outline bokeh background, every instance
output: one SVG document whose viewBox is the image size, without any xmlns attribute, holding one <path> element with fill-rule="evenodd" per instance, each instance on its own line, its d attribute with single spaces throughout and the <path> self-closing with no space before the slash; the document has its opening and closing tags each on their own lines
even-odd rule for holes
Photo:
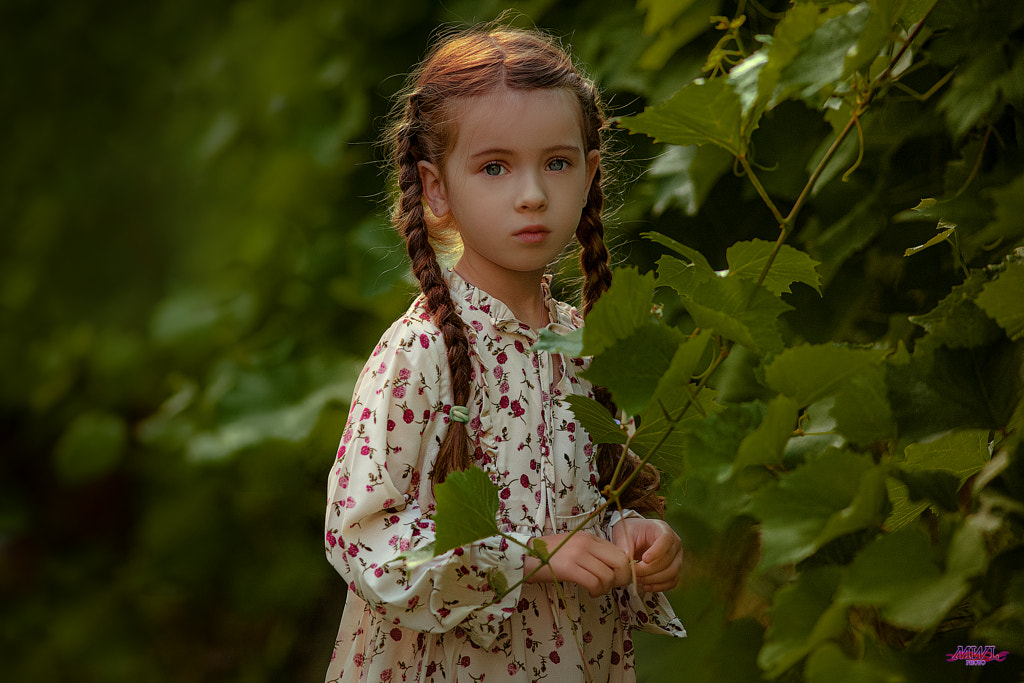
<svg viewBox="0 0 1024 683">
<path fill-rule="evenodd" d="M 664 100 L 698 75 L 721 35 L 708 16 L 746 14 L 745 37 L 771 32 L 787 0 L 530 0 L 516 3 L 487 0 L 148 0 L 0 0 L 0 681 L 156 682 L 323 680 L 346 589 L 322 556 L 325 485 L 356 374 L 382 331 L 414 296 L 402 245 L 385 220 L 385 180 L 378 141 L 392 96 L 438 30 L 512 13 L 507 22 L 545 27 L 564 39 L 599 82 L 614 115 L 630 115 Z M 794 291 L 789 322 L 804 340 L 890 343 L 913 336 L 907 316 L 928 311 L 961 279 L 960 265 L 945 247 L 902 256 L 935 235 L 935 220 L 907 214 L 920 200 L 978 177 L 993 188 L 1018 174 L 1024 75 L 1019 16 L 999 0 L 972 3 L 1006 11 L 1003 20 L 969 8 L 970 2 L 939 2 L 947 25 L 963 25 L 907 83 L 908 93 L 870 121 L 862 160 L 854 143 L 844 147 L 806 211 L 798 244 L 824 262 L 825 292 Z M 656 229 L 699 250 L 722 269 L 726 247 L 741 239 L 776 239 L 777 223 L 723 151 L 666 148 L 618 129 L 609 236 L 617 262 L 652 268 L 658 249 L 638 235 Z M 757 680 L 765 603 L 742 581 L 754 562 L 728 534 L 749 540 L 749 524 L 717 530 L 712 519 L 731 502 L 694 497 L 675 521 L 701 564 L 674 598 L 692 637 L 641 674 L 649 680 Z M 766 189 L 782 203 L 793 202 L 832 132 L 819 109 L 788 101 L 764 117 L 754 141 Z M 974 69 L 942 100 L 926 92 L 961 61 Z M 985 226 L 990 209 L 967 194 L 958 211 Z M 985 123 L 994 142 L 966 134 Z M 981 57 L 990 44 L 1007 64 Z"/>
</svg>

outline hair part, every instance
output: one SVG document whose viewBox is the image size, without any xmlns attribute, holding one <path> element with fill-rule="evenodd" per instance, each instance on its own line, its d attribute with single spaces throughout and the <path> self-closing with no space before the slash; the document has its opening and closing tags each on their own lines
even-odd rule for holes
<svg viewBox="0 0 1024 683">
<path fill-rule="evenodd" d="M 426 307 L 442 334 L 446 348 L 455 405 L 468 405 L 472 393 L 473 373 L 467 330 L 453 301 L 437 257 L 437 249 L 448 249 L 454 242 L 453 224 L 438 219 L 426 211 L 417 162 L 426 160 L 441 169 L 456 140 L 455 114 L 458 102 L 501 89 L 522 90 L 561 88 L 571 93 L 579 105 L 585 151 L 605 152 L 602 134 L 607 125 L 602 103 L 594 83 L 580 71 L 554 37 L 536 30 L 486 26 L 461 31 L 443 38 L 411 74 L 407 85 L 397 101 L 387 139 L 396 192 L 391 209 L 392 222 L 405 241 L 414 274 L 425 297 Z M 598 167 L 576 232 L 583 276 L 582 309 L 585 316 L 612 281 L 608 250 L 604 243 L 602 171 Z M 451 471 L 465 470 L 473 464 L 473 446 L 465 423 L 450 421 L 430 476 L 433 483 L 441 483 Z M 642 511 L 662 512 L 663 500 L 657 494 L 658 470 L 647 464 L 623 494 L 623 505 Z M 608 483 L 620 457 L 626 457 L 620 481 L 636 469 L 638 458 L 615 445 L 600 445 L 597 461 L 602 486 Z M 596 395 L 613 413 L 617 411 L 607 391 L 596 387 Z"/>
</svg>

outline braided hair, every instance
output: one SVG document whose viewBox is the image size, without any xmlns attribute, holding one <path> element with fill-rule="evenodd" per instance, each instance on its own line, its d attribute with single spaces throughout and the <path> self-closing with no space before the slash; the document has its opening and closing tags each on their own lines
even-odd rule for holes
<svg viewBox="0 0 1024 683">
<path fill-rule="evenodd" d="M 387 139 L 395 193 L 391 210 L 392 223 L 403 237 L 428 312 L 443 335 L 452 382 L 454 405 L 468 405 L 471 396 L 473 370 L 466 327 L 458 313 L 437 258 L 437 250 L 457 244 L 457 231 L 450 213 L 442 219 L 426 212 L 418 163 L 425 160 L 440 168 L 455 142 L 454 107 L 460 99 L 488 94 L 499 88 L 519 89 L 560 88 L 570 92 L 580 105 L 584 140 L 587 150 L 602 151 L 606 120 L 596 86 L 578 70 L 567 53 L 550 36 L 534 30 L 486 27 L 466 30 L 443 38 L 413 72 L 395 107 Z M 597 169 L 577 231 L 583 277 L 583 314 L 587 313 L 610 284 L 609 253 L 603 240 L 601 169 Z M 451 420 L 430 475 L 434 485 L 443 481 L 449 473 L 469 468 L 474 463 L 471 441 L 465 423 Z M 658 471 L 649 465 L 635 477 L 621 498 L 624 505 L 645 512 L 662 512 L 664 500 L 657 496 Z M 597 462 L 601 487 L 608 484 L 620 458 L 626 457 L 620 481 L 637 469 L 636 456 L 615 445 L 600 445 Z M 613 412 L 617 412 L 607 391 L 596 387 L 596 397 Z"/>
</svg>

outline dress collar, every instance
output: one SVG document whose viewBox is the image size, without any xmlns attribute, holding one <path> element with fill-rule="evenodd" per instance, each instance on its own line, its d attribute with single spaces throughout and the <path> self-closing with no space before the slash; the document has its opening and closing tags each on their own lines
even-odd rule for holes
<svg viewBox="0 0 1024 683">
<path fill-rule="evenodd" d="M 461 308 L 462 317 L 469 320 L 476 314 L 486 316 L 498 330 L 509 333 L 518 333 L 533 339 L 537 338 L 538 332 L 518 319 L 505 303 L 478 287 L 466 281 L 456 272 L 450 269 L 446 273 L 454 302 Z M 550 291 L 551 274 L 544 274 L 541 284 L 545 305 L 548 311 L 550 322 L 545 328 L 562 335 L 582 325 L 582 319 L 572 307 L 553 298 Z"/>
</svg>

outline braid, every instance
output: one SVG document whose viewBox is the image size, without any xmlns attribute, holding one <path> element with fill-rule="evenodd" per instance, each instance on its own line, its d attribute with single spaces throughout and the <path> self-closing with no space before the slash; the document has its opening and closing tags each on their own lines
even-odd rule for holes
<svg viewBox="0 0 1024 683">
<path fill-rule="evenodd" d="M 396 131 L 395 152 L 398 175 L 399 195 L 393 217 L 394 223 L 405 239 L 414 274 L 418 280 L 434 324 L 440 329 L 446 347 L 453 394 L 453 405 L 468 405 L 472 384 L 472 368 L 467 333 L 463 322 L 458 313 L 432 245 L 424 214 L 421 182 L 416 163 L 421 157 L 417 148 L 416 120 L 417 116 L 416 97 L 412 96 L 407 110 L 406 123 Z M 431 474 L 433 484 L 442 483 L 450 472 L 467 469 L 473 462 L 468 432 L 464 423 L 450 420 Z"/>
<path fill-rule="evenodd" d="M 581 247 L 580 262 L 584 279 L 582 296 L 584 316 L 589 313 L 598 299 L 611 284 L 612 274 L 609 264 L 610 254 L 603 240 L 604 229 L 601 213 L 604 198 L 599 171 L 591 186 L 588 197 L 576 234 Z M 630 484 L 622 493 L 621 502 L 623 507 L 664 516 L 665 499 L 657 494 L 660 482 L 659 471 L 648 462 L 636 475 Z M 639 458 L 630 451 L 625 451 L 621 445 L 605 443 L 597 446 L 596 462 L 599 476 L 598 486 L 602 490 L 615 483 L 612 478 L 619 460 L 625 457 L 617 481 L 623 481 L 636 471 L 639 465 Z M 594 386 L 595 399 L 605 407 L 613 416 L 619 412 L 607 388 Z"/>
</svg>

